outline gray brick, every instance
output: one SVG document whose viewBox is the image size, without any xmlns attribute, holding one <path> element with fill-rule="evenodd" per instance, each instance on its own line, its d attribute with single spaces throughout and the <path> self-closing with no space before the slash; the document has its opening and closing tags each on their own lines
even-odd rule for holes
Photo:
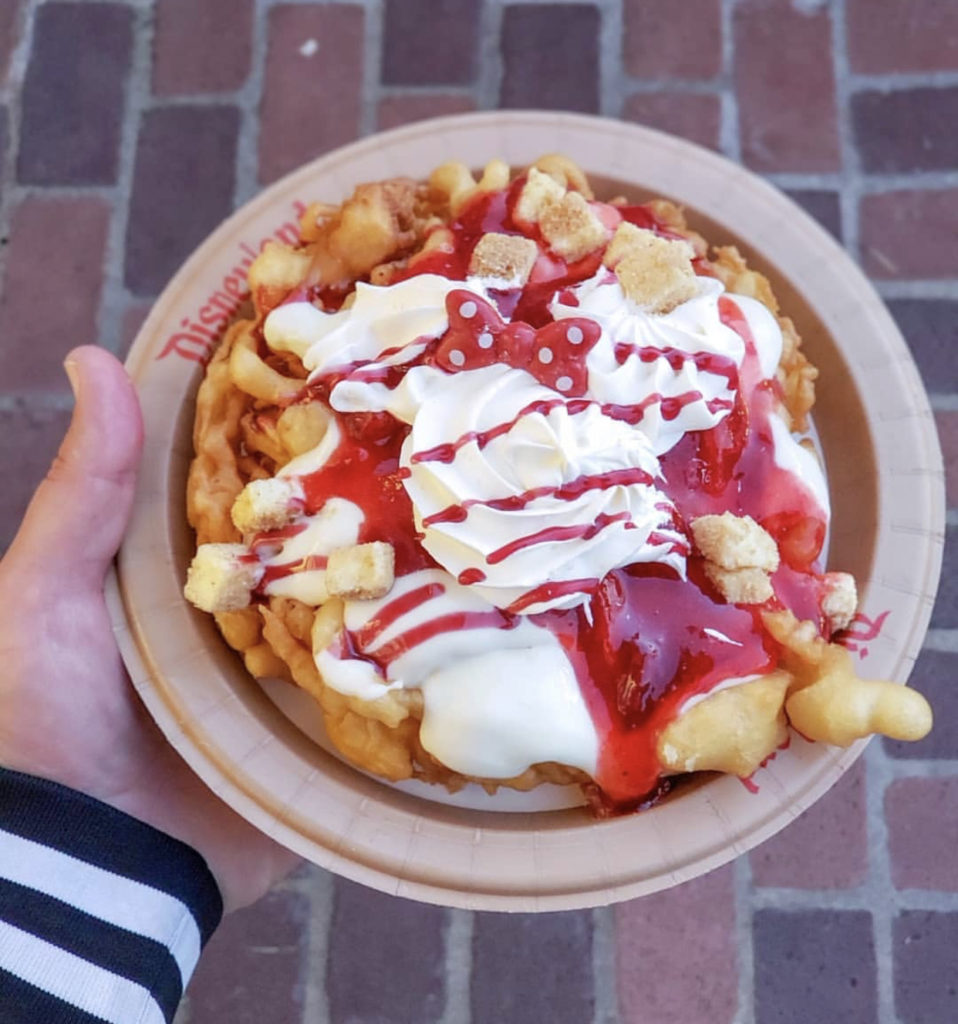
<svg viewBox="0 0 958 1024">
<path fill-rule="evenodd" d="M 942 299 L 904 299 L 889 301 L 888 306 L 907 342 L 929 391 L 941 393 L 958 390 L 958 301 Z"/>
<path fill-rule="evenodd" d="M 924 650 L 920 654 L 909 679 L 909 685 L 925 695 L 931 704 L 935 715 L 934 727 L 927 737 L 921 741 L 908 743 L 884 738 L 885 749 L 892 757 L 905 759 L 914 758 L 952 759 L 958 758 L 958 687 L 954 684 L 958 675 L 958 653 Z"/>
<path fill-rule="evenodd" d="M 227 106 L 176 106 L 148 111 L 141 124 L 126 244 L 125 283 L 137 295 L 155 295 L 203 238 L 231 212 L 233 202 L 235 157 L 239 124 L 238 110 Z"/>
<path fill-rule="evenodd" d="M 599 13 L 594 6 L 583 4 L 536 4 L 527 6 L 509 5 L 504 11 L 500 44 L 504 65 L 500 106 L 507 108 L 535 108 L 595 112 L 599 110 L 599 62 L 598 47 Z"/>
<path fill-rule="evenodd" d="M 304 983 L 309 967 L 308 954 L 309 900 L 296 892 L 277 891 L 269 894 L 253 906 L 230 915 L 225 919 L 205 950 L 187 991 L 190 1007 L 190 1019 L 195 1022 L 228 1021 L 232 1024 L 300 1024 L 305 993 Z"/>
<path fill-rule="evenodd" d="M 332 1024 L 428 1024 L 441 1018 L 444 1004 L 444 947 L 443 936 L 446 914 L 441 908 L 389 896 L 341 879 L 337 879 L 327 967 L 327 988 Z"/>
<path fill-rule="evenodd" d="M 382 80 L 385 85 L 425 85 L 429 84 L 466 85 L 475 80 L 478 67 L 477 53 L 481 0 L 386 0 L 384 15 Z"/>
<path fill-rule="evenodd" d="M 936 628 L 958 628 L 958 527 L 947 528 L 942 570 L 938 593 L 931 619 L 931 627 Z"/>
<path fill-rule="evenodd" d="M 551 1024 L 582 1024 L 593 1019 L 594 991 L 591 964 L 592 920 L 590 912 L 564 912 L 560 913 L 512 915 L 487 913 L 476 915 L 473 948 L 472 1008 L 474 1024 L 521 1024 L 547 1021 Z"/>
<path fill-rule="evenodd" d="M 70 419 L 70 412 L 63 410 L 46 410 L 34 403 L 25 402 L 11 410 L 0 412 L 0 464 L 3 468 L 6 484 L 0 492 L 0 557 L 4 553 L 15 535 L 33 492 L 43 478 L 57 451 Z"/>
<path fill-rule="evenodd" d="M 37 9 L 33 46 L 22 96 L 22 118 L 18 176 L 21 182 L 32 184 L 112 184 L 116 178 L 125 82 L 129 69 L 132 40 L 132 10 L 117 4 L 97 4 L 51 3 Z"/>
<path fill-rule="evenodd" d="M 837 193 L 829 190 L 792 190 L 787 193 L 799 206 L 837 239 L 841 241 L 843 236 L 839 198 Z"/>
<path fill-rule="evenodd" d="M 756 912 L 753 922 L 753 940 L 755 955 L 755 1022 L 759 1024 L 873 1024 L 877 1021 L 876 967 L 871 914 L 863 911 L 788 911 L 767 909 Z"/>
<path fill-rule="evenodd" d="M 958 1020 L 958 959 L 955 954 L 958 944 L 958 913 L 909 910 L 901 913 L 893 924 L 895 1002 L 899 1020 L 904 1024 L 944 1024 Z"/>
<path fill-rule="evenodd" d="M 958 87 L 945 88 L 919 88 L 888 92 L 868 91 L 853 96 L 851 105 L 854 133 L 863 170 L 872 173 L 897 173 L 917 171 L 949 170 L 958 165 L 958 134 L 953 129 L 958 116 Z"/>
</svg>

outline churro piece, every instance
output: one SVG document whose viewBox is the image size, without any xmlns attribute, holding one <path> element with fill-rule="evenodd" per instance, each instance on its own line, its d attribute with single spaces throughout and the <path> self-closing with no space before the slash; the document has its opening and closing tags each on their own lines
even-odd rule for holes
<svg viewBox="0 0 958 1024">
<path fill-rule="evenodd" d="M 676 773 L 705 770 L 714 770 L 746 777 L 752 774 L 770 754 L 787 740 L 787 725 L 783 705 L 790 680 L 788 673 L 778 670 L 756 679 L 735 685 L 711 694 L 681 714 L 662 731 L 656 746 L 660 762 L 667 771 Z"/>
</svg>

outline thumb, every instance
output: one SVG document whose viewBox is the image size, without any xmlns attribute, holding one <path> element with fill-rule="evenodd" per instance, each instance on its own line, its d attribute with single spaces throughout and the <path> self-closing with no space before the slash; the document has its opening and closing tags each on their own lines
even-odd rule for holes
<svg viewBox="0 0 958 1024">
<path fill-rule="evenodd" d="M 9 562 L 16 562 L 21 570 L 34 571 L 37 579 L 56 578 L 58 588 L 101 588 L 105 573 L 120 544 L 130 514 L 143 436 L 142 415 L 133 385 L 119 361 L 101 347 L 85 346 L 72 350 L 64 364 L 77 400 L 72 419 L 55 461 L 33 497 L 21 527 L 8 553 Z"/>
</svg>

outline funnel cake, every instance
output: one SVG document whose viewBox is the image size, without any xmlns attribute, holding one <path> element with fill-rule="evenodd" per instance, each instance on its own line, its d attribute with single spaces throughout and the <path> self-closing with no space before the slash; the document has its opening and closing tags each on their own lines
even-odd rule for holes
<svg viewBox="0 0 958 1024">
<path fill-rule="evenodd" d="M 874 731 L 916 740 L 931 728 L 931 712 L 921 695 L 898 685 L 857 679 L 846 649 L 834 641 L 856 612 L 855 580 L 822 564 L 829 512 L 826 479 L 806 433 L 816 374 L 766 280 L 732 247 L 710 248 L 674 204 L 595 200 L 582 170 L 564 157 L 549 156 L 517 174 L 496 160 L 478 177 L 456 162 L 437 167 L 427 183 L 400 179 L 360 186 L 342 206 L 312 205 L 303 216 L 299 248 L 268 244 L 250 270 L 253 315 L 231 325 L 210 362 L 198 394 L 187 509 L 198 543 L 184 591 L 216 624 L 254 676 L 285 678 L 318 700 L 332 744 L 355 765 L 391 780 L 416 778 L 455 789 L 468 781 L 526 789 L 545 783 L 579 784 L 598 814 L 619 813 L 654 803 L 686 772 L 719 771 L 747 777 L 787 741 L 789 724 L 808 739 L 845 745 Z"/>
</svg>

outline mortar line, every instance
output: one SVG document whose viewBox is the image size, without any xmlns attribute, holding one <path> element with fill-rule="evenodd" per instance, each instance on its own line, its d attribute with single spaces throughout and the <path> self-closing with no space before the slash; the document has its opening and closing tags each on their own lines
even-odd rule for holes
<svg viewBox="0 0 958 1024">
<path fill-rule="evenodd" d="M 500 45 L 503 17 L 503 0 L 485 0 L 480 9 L 480 16 L 478 50 L 480 61 L 476 86 L 477 110 L 492 110 L 498 108 L 503 74 L 503 64 Z"/>
<path fill-rule="evenodd" d="M 122 325 L 124 316 L 132 301 L 125 287 L 126 244 L 133 190 L 138 139 L 143 109 L 150 93 L 152 69 L 153 20 L 150 10 L 133 6 L 133 41 L 123 114 L 115 184 L 112 188 L 111 213 L 106 245 L 105 266 L 98 319 L 98 336 L 100 343 L 118 355 L 122 346 Z"/>
<path fill-rule="evenodd" d="M 904 281 L 890 280 L 877 280 L 872 282 L 881 296 L 887 299 L 912 298 L 923 299 L 946 299 L 958 300 L 958 278 L 944 279 L 916 279 Z"/>
<path fill-rule="evenodd" d="M 929 397 L 932 410 L 936 412 L 951 412 L 958 411 L 958 394 L 936 394 L 932 393 Z"/>
<path fill-rule="evenodd" d="M 938 88 L 951 88 L 958 87 L 958 72 L 935 70 L 911 72 L 877 73 L 853 72 L 849 70 L 849 82 L 854 91 L 872 90 L 887 93 L 901 92 L 923 87 Z"/>
<path fill-rule="evenodd" d="M 36 3 L 28 3 L 19 16 L 23 19 L 20 37 L 10 56 L 7 73 L 7 80 L 11 98 L 7 106 L 7 130 L 6 151 L 3 162 L 3 178 L 5 185 L 0 196 L 0 237 L 3 243 L 0 247 L 0 284 L 5 280 L 8 260 L 9 242 L 13 213 L 21 200 L 12 184 L 16 182 L 21 132 L 23 87 L 33 43 Z"/>
<path fill-rule="evenodd" d="M 0 413 L 16 413 L 24 410 L 50 412 L 71 411 L 75 403 L 72 393 L 68 391 L 26 390 L 21 389 L 14 392 L 6 391 L 0 392 Z"/>
<path fill-rule="evenodd" d="M 440 1024 L 471 1024 L 471 1001 L 472 947 L 475 920 L 474 912 L 460 909 L 448 909 L 446 913 L 443 941 L 444 945 L 444 956 L 445 1004 Z"/>
<path fill-rule="evenodd" d="M 361 90 L 360 135 L 364 136 L 375 132 L 378 126 L 378 113 L 382 90 L 382 69 L 384 42 L 384 12 L 382 0 L 367 0 L 364 6 L 363 51 L 364 55 L 362 85 Z"/>
<path fill-rule="evenodd" d="M 606 117 L 621 118 L 624 96 L 623 46 L 624 34 L 624 23 L 623 0 L 609 0 L 599 6 L 600 23 L 598 45 L 599 69 L 599 113 Z"/>
<path fill-rule="evenodd" d="M 379 99 L 404 99 L 427 98 L 438 96 L 453 96 L 458 98 L 469 99 L 474 98 L 475 86 L 471 85 L 457 85 L 438 83 L 432 83 L 425 85 L 407 85 L 403 84 L 389 85 L 380 84 L 377 94 Z"/>
<path fill-rule="evenodd" d="M 738 974 L 738 1010 L 733 1024 L 755 1024 L 755 973 L 753 919 L 754 913 L 754 891 L 750 861 L 747 853 L 739 856 L 733 863 L 733 890 L 737 962 Z"/>
<path fill-rule="evenodd" d="M 261 102 L 268 44 L 268 25 L 267 4 L 262 0 L 254 0 L 252 11 L 250 65 L 246 80 L 235 94 L 235 102 L 240 112 L 240 122 L 237 144 L 234 184 L 233 208 L 238 208 L 250 199 L 259 188 L 258 177 L 259 110 Z"/>
<path fill-rule="evenodd" d="M 831 18 L 833 68 L 835 79 L 835 102 L 842 171 L 839 192 L 841 238 L 845 249 L 861 265 L 859 214 L 860 200 L 861 169 L 855 144 L 850 112 L 850 94 L 847 52 L 846 15 L 844 0 L 833 0 L 830 11 Z"/>
<path fill-rule="evenodd" d="M 894 1000 L 892 932 L 892 909 L 894 890 L 891 879 L 888 830 L 884 815 L 884 796 L 891 774 L 880 742 L 871 742 L 866 751 L 866 799 L 869 858 L 869 872 L 867 887 L 870 892 L 875 952 L 878 1014 L 878 1024 L 897 1024 Z"/>
<path fill-rule="evenodd" d="M 923 646 L 925 649 L 946 652 L 958 652 L 958 628 L 930 628 L 927 633 Z M 956 510 L 948 510 L 952 513 Z M 958 766 L 958 760 L 955 765 Z"/>
<path fill-rule="evenodd" d="M 721 52 L 721 76 L 726 83 L 720 99 L 720 132 L 719 143 L 721 152 L 731 160 L 741 163 L 741 147 L 739 113 L 734 80 L 734 18 L 735 0 L 723 0 L 720 10 Z"/>
<path fill-rule="evenodd" d="M 308 934 L 308 953 L 302 975 L 304 994 L 301 1018 L 302 1024 L 330 1024 L 330 1012 L 326 981 L 328 967 L 329 939 L 333 914 L 335 892 L 333 878 L 329 871 L 318 867 L 311 867 L 301 883 L 308 894 L 310 915 Z"/>
<path fill-rule="evenodd" d="M 594 987 L 594 1001 L 593 1024 L 620 1024 L 621 1020 L 618 1001 L 618 978 L 616 953 L 617 941 L 614 906 L 596 907 L 592 912 L 593 935 L 592 942 L 592 968 Z"/>
<path fill-rule="evenodd" d="M 621 87 L 624 95 L 628 97 L 644 94 L 656 95 L 666 93 L 674 93 L 686 95 L 716 95 L 728 86 L 721 71 L 713 77 L 704 79 L 670 78 L 656 76 L 640 78 L 623 71 L 621 78 Z"/>
</svg>

